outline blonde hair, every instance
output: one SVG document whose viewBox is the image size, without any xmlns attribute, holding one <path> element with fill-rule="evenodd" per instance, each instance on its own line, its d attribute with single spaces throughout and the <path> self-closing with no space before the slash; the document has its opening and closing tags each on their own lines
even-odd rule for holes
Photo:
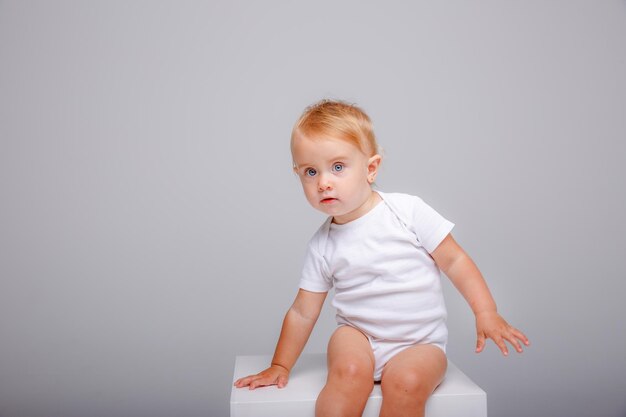
<svg viewBox="0 0 626 417">
<path fill-rule="evenodd" d="M 298 136 L 304 136 L 311 139 L 321 136 L 326 136 L 344 140 L 354 145 L 368 157 L 376 155 L 379 150 L 373 130 L 372 122 L 366 113 L 360 108 L 353 104 L 337 100 L 324 99 L 306 108 L 294 126 L 291 136 L 291 149 L 293 150 L 294 142 Z"/>
</svg>

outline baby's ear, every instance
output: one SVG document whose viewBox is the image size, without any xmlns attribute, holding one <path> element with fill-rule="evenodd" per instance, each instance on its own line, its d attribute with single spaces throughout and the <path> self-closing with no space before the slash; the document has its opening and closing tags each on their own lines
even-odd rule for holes
<svg viewBox="0 0 626 417">
<path fill-rule="evenodd" d="M 382 161 L 382 156 L 378 154 L 377 154 L 368 159 L 368 180 L 370 184 L 374 182 L 376 175 Z"/>
</svg>

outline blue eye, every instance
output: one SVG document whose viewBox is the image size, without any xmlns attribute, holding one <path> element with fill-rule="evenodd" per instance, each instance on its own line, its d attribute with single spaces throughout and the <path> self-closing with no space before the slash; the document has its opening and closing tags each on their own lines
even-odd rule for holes
<svg viewBox="0 0 626 417">
<path fill-rule="evenodd" d="M 344 167 L 343 164 L 338 163 L 333 165 L 333 171 L 337 172 L 341 172 L 342 171 Z"/>
<path fill-rule="evenodd" d="M 315 176 L 317 172 L 315 169 L 311 168 L 307 168 L 305 171 L 305 175 L 311 177 Z"/>
</svg>

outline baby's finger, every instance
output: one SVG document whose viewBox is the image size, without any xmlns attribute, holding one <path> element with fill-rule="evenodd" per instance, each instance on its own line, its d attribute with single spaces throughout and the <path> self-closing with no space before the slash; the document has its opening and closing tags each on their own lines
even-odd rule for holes
<svg viewBox="0 0 626 417">
<path fill-rule="evenodd" d="M 252 379 L 248 385 L 249 390 L 253 390 L 259 386 L 260 386 L 259 382 L 260 377 L 255 377 L 257 378 Z"/>
<path fill-rule="evenodd" d="M 248 386 L 249 390 L 253 390 L 260 386 L 263 386 L 262 381 L 263 380 L 262 377 L 257 377 L 253 379 Z"/>
<path fill-rule="evenodd" d="M 283 388 L 287 385 L 288 379 L 287 377 L 281 375 L 281 376 L 278 377 L 277 382 L 277 387 L 279 388 Z"/>
<path fill-rule="evenodd" d="M 245 387 L 250 385 L 251 379 L 247 378 L 237 382 L 235 386 L 238 388 L 240 388 Z"/>
<path fill-rule="evenodd" d="M 530 344 L 529 340 L 528 339 L 524 333 L 519 330 L 515 328 L 512 328 L 512 332 L 515 337 L 521 341 L 524 345 L 529 346 Z"/>
<path fill-rule="evenodd" d="M 521 353 L 522 352 L 522 348 L 518 340 L 514 337 L 513 333 L 507 333 L 509 334 L 505 334 L 504 337 L 515 349 L 518 353 Z"/>
<path fill-rule="evenodd" d="M 269 378 L 266 376 L 262 377 L 259 377 L 254 380 L 250 383 L 249 388 L 251 390 L 253 390 L 259 387 L 264 387 L 269 385 L 273 385 L 277 382 L 276 381 L 275 379 Z"/>
<path fill-rule="evenodd" d="M 477 335 L 476 353 L 480 353 L 484 349 L 485 343 L 485 336 L 481 333 Z"/>
<path fill-rule="evenodd" d="M 492 338 L 496 344 L 500 349 L 502 351 L 503 355 L 508 356 L 508 349 L 505 343 L 503 338 L 501 336 L 497 336 Z"/>
<path fill-rule="evenodd" d="M 247 377 L 240 383 L 240 387 L 249 387 L 253 382 L 254 381 L 260 377 L 257 375 L 251 375 Z"/>
<path fill-rule="evenodd" d="M 247 377 L 240 378 L 234 382 L 234 386 L 235 386 L 239 388 L 248 385 L 249 381 L 251 378 L 251 376 L 247 376 Z"/>
</svg>

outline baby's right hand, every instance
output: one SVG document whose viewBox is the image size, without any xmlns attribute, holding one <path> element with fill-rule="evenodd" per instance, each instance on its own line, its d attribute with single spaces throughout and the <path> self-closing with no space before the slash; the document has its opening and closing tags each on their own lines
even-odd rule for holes
<svg viewBox="0 0 626 417">
<path fill-rule="evenodd" d="M 279 365 L 273 365 L 265 370 L 257 374 L 238 379 L 234 384 L 235 387 L 240 388 L 248 386 L 250 390 L 260 387 L 275 385 L 279 388 L 283 388 L 287 385 L 289 377 L 289 371 L 285 368 Z"/>
</svg>

